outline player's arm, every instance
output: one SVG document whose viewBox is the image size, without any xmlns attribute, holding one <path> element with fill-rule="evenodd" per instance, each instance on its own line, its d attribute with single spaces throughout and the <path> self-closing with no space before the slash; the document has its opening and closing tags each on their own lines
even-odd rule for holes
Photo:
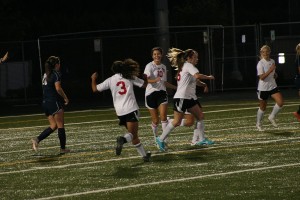
<svg viewBox="0 0 300 200">
<path fill-rule="evenodd" d="M 208 75 L 210 76 L 198 73 L 196 73 L 192 76 L 194 76 L 194 78 L 202 80 L 200 79 L 213 80 L 215 79 L 213 75 Z"/>
<path fill-rule="evenodd" d="M 60 81 L 56 81 L 58 82 L 55 82 L 55 86 L 56 90 L 60 96 L 64 99 L 65 103 L 66 106 L 69 102 L 69 100 L 66 95 L 64 91 L 61 86 L 61 82 Z"/>
<path fill-rule="evenodd" d="M 98 73 L 96 72 L 92 74 L 91 79 L 91 85 L 92 91 L 95 92 L 93 93 L 98 92 L 97 87 L 97 83 Z"/>
<path fill-rule="evenodd" d="M 0 59 L 0 64 L 4 62 L 8 59 L 8 52 L 6 52 L 6 54 L 1 58 Z"/>
<path fill-rule="evenodd" d="M 170 83 L 165 81 L 164 83 L 167 89 L 168 88 L 176 90 L 177 88 L 178 87 Z"/>
<path fill-rule="evenodd" d="M 208 92 L 208 88 L 207 84 L 203 82 L 198 79 L 197 78 L 197 83 L 196 81 L 197 86 L 202 87 L 204 88 L 203 92 L 206 93 Z"/>
<path fill-rule="evenodd" d="M 262 72 L 259 76 L 258 74 L 260 80 L 264 80 L 268 75 L 269 77 L 269 74 L 273 72 L 276 68 L 275 64 L 274 62 L 267 72 L 263 73 Z"/>
</svg>

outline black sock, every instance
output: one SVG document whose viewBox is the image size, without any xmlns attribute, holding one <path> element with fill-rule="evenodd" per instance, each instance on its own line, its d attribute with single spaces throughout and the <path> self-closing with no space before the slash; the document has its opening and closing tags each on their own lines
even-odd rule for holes
<svg viewBox="0 0 300 200">
<path fill-rule="evenodd" d="M 297 112 L 300 116 L 300 105 Z"/>
<path fill-rule="evenodd" d="M 43 140 L 48 137 L 51 133 L 53 133 L 54 130 L 53 130 L 49 127 L 46 129 L 37 137 L 38 141 L 39 142 Z"/>
<path fill-rule="evenodd" d="M 58 135 L 60 142 L 61 149 L 65 149 L 66 142 L 66 138 L 65 129 L 63 128 L 58 128 Z"/>
</svg>

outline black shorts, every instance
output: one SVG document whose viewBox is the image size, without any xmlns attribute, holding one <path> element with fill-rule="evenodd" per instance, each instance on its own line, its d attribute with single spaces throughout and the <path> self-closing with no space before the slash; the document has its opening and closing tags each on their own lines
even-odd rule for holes
<svg viewBox="0 0 300 200">
<path fill-rule="evenodd" d="M 118 115 L 119 120 L 119 124 L 120 126 L 122 125 L 126 126 L 127 122 L 138 122 L 139 120 L 139 110 L 137 110 L 135 111 L 125 115 L 119 116 Z"/>
<path fill-rule="evenodd" d="M 43 101 L 42 105 L 45 115 L 48 116 L 52 115 L 54 116 L 59 110 L 63 109 L 63 106 L 61 102 L 57 101 Z"/>
<path fill-rule="evenodd" d="M 257 91 L 258 99 L 261 100 L 266 100 L 272 95 L 276 93 L 279 93 L 280 91 L 277 87 L 272 90 L 270 91 Z"/>
<path fill-rule="evenodd" d="M 161 91 L 156 91 L 147 96 L 146 95 L 145 101 L 146 107 L 149 109 L 156 109 L 161 105 L 159 104 L 164 104 L 168 103 L 168 96 L 166 91 L 160 90 Z"/>
<path fill-rule="evenodd" d="M 189 108 L 192 108 L 195 104 L 196 106 L 196 104 L 200 106 L 201 109 L 201 105 L 198 100 L 190 99 L 174 98 L 173 103 L 173 110 L 178 112 L 183 113 L 187 112 Z"/>
</svg>

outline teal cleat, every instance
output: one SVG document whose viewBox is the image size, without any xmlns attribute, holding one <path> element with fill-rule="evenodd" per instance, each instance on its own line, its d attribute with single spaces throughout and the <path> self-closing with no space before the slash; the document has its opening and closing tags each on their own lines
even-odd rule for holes
<svg viewBox="0 0 300 200">
<path fill-rule="evenodd" d="M 159 137 L 156 137 L 156 142 L 159 147 L 160 151 L 165 151 L 165 143 L 162 141 L 161 141 Z"/>
<path fill-rule="evenodd" d="M 211 145 L 215 143 L 215 142 L 210 140 L 206 138 L 205 139 L 201 141 L 196 143 L 195 145 L 199 146 L 206 145 Z"/>
</svg>

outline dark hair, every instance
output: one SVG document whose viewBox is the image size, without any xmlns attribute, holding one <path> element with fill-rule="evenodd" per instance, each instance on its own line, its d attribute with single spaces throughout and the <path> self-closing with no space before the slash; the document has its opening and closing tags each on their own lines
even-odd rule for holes
<svg viewBox="0 0 300 200">
<path fill-rule="evenodd" d="M 151 54 L 152 57 L 153 53 L 153 52 L 157 50 L 158 51 L 162 54 L 163 54 L 163 49 L 160 47 L 154 47 L 153 49 L 152 47 Z"/>
<path fill-rule="evenodd" d="M 192 49 L 188 49 L 184 51 L 185 55 L 184 54 L 184 59 L 187 60 L 187 59 L 192 57 L 196 52 L 196 51 Z"/>
<path fill-rule="evenodd" d="M 123 61 L 117 61 L 113 62 L 111 69 L 114 73 L 118 73 L 122 75 L 123 78 L 130 79 L 134 79 L 134 76 L 138 76 L 140 72 L 139 64 L 135 61 L 132 59 L 128 58 Z"/>
<path fill-rule="evenodd" d="M 51 56 L 46 60 L 45 65 L 45 72 L 48 78 L 49 76 L 52 72 L 55 67 L 56 64 L 60 64 L 60 60 L 59 57 L 53 56 Z"/>
</svg>

